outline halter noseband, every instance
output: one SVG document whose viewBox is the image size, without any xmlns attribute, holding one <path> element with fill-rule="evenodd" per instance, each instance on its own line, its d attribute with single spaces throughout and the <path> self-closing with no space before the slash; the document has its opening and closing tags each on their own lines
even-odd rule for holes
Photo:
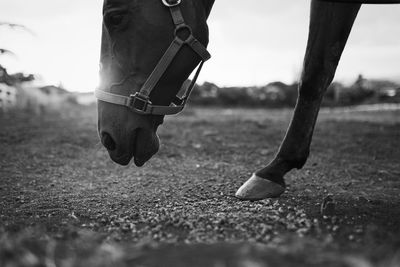
<svg viewBox="0 0 400 267">
<path fill-rule="evenodd" d="M 194 87 L 203 65 L 211 56 L 207 50 L 193 35 L 190 26 L 186 24 L 183 17 L 179 6 L 182 0 L 161 0 L 164 5 L 169 8 L 175 27 L 174 35 L 176 36 L 148 78 L 139 91 L 129 96 L 125 96 L 104 91 L 98 88 L 95 91 L 95 96 L 102 101 L 120 105 L 126 106 L 134 112 L 141 114 L 166 115 L 176 114 L 182 111 L 191 92 Z M 157 84 L 183 45 L 187 45 L 200 56 L 201 61 L 197 68 L 196 72 L 190 84 L 182 98 L 175 96 L 170 106 L 153 105 L 149 98 L 150 94 Z M 181 39 L 177 33 L 185 29 L 189 34 L 185 39 Z"/>
</svg>

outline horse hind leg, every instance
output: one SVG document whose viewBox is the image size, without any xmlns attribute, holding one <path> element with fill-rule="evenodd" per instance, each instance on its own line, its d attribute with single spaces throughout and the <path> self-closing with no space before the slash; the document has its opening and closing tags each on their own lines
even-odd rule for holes
<svg viewBox="0 0 400 267">
<path fill-rule="evenodd" d="M 285 189 L 284 175 L 293 168 L 301 169 L 308 158 L 311 141 L 322 99 L 327 88 L 333 80 L 335 72 L 352 27 L 361 5 L 357 4 L 346 4 L 312 0 L 311 5 L 310 28 L 300 84 L 298 89 L 299 95 L 291 122 L 278 152 L 272 161 L 264 168 L 259 170 L 237 190 L 236 197 L 243 200 L 256 200 L 281 196 Z"/>
</svg>

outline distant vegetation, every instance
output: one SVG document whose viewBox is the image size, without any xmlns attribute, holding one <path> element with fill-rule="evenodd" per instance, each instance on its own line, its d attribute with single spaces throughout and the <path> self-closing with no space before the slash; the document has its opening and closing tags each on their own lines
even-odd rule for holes
<svg viewBox="0 0 400 267">
<path fill-rule="evenodd" d="M 77 100 L 77 96 L 60 86 L 39 86 L 34 84 L 35 76 L 32 74 L 19 73 L 9 74 L 6 69 L 0 65 L 0 115 L 5 111 L 15 110 L 26 111 L 32 114 L 40 115 L 48 111 L 53 113 L 56 112 L 65 112 L 65 110 L 71 109 L 71 105 L 75 105 L 78 104 Z"/>
<path fill-rule="evenodd" d="M 204 84 L 198 85 L 191 95 L 190 102 L 195 105 L 216 106 L 227 106 L 234 107 L 238 106 L 253 107 L 266 107 L 271 108 L 292 107 L 296 104 L 298 84 L 287 84 L 280 82 L 275 82 L 259 87 L 219 87 L 213 83 L 205 82 Z M 360 75 L 352 85 L 346 86 L 337 82 L 332 83 L 325 95 L 322 106 L 342 106 L 362 104 L 385 103 L 400 103 L 400 84 L 391 81 L 383 80 L 372 80 L 366 79 Z"/>
<path fill-rule="evenodd" d="M 24 82 L 33 81 L 35 78 L 33 74 L 16 73 L 12 74 L 8 74 L 7 69 L 0 64 L 0 83 L 2 83 L 6 84 L 10 86 Z"/>
<path fill-rule="evenodd" d="M 190 98 L 189 103 L 196 106 L 246 107 L 271 108 L 294 107 L 298 96 L 298 83 L 286 84 L 282 82 L 273 82 L 264 86 L 252 87 L 220 87 L 210 82 L 206 82 L 201 85 L 197 85 L 193 91 Z M 379 80 L 367 79 L 360 75 L 353 84 L 347 86 L 338 82 L 333 82 L 328 88 L 321 105 L 326 107 L 345 106 L 364 104 L 389 103 L 400 103 L 400 83 L 393 82 L 388 80 Z M 35 87 L 25 89 L 29 91 L 40 90 L 36 94 L 42 94 L 50 96 L 53 100 L 57 98 L 57 106 L 60 106 L 60 99 L 71 104 L 85 103 L 87 105 L 95 103 L 95 99 L 92 93 L 88 94 L 78 94 L 70 93 L 60 86 Z M 20 91 L 24 84 L 35 79 L 34 75 L 21 73 L 9 74 L 6 69 L 0 65 L 0 84 L 5 84 L 16 88 Z M 44 107 L 49 104 L 43 104 Z M 59 100 L 56 96 L 60 96 Z"/>
</svg>

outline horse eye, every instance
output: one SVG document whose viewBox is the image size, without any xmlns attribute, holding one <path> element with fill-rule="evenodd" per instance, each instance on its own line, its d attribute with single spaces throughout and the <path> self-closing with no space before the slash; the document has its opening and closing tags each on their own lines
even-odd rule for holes
<svg viewBox="0 0 400 267">
<path fill-rule="evenodd" d="M 109 24 L 113 26 L 117 26 L 121 24 L 124 19 L 124 15 L 122 14 L 117 14 L 113 15 L 109 15 L 107 20 Z"/>
<path fill-rule="evenodd" d="M 125 14 L 117 13 L 119 14 L 110 14 L 105 17 L 106 23 L 108 25 L 114 27 L 121 25 L 123 23 L 125 16 Z"/>
</svg>

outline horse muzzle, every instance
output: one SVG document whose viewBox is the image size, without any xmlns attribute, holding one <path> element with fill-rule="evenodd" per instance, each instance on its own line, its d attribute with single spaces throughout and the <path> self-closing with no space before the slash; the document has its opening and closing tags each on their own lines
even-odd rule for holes
<svg viewBox="0 0 400 267">
<path fill-rule="evenodd" d="M 101 141 L 104 146 L 107 150 L 111 159 L 116 163 L 125 166 L 129 164 L 133 158 L 136 166 L 141 167 L 157 153 L 159 149 L 159 139 L 157 135 L 154 131 L 147 129 L 136 129 L 127 143 L 126 140 L 123 145 L 117 138 L 113 138 L 109 133 L 105 132 L 101 132 Z"/>
</svg>

